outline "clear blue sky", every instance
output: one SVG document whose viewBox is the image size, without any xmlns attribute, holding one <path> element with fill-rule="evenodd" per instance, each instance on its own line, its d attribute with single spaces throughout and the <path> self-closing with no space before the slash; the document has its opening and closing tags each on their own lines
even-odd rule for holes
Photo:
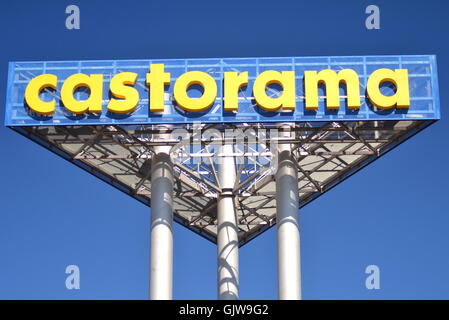
<svg viewBox="0 0 449 320">
<path fill-rule="evenodd" d="M 303 297 L 307 299 L 436 299 L 449 298 L 449 171 L 448 167 L 449 123 L 446 112 L 449 102 L 449 45 L 447 41 L 449 29 L 449 1 L 343 1 L 252 1 L 247 0 L 205 1 L 66 1 L 53 1 L 2 1 L 0 5 L 0 101 L 5 101 L 7 62 L 13 60 L 54 60 L 284 56 L 404 54 L 436 54 L 438 58 L 442 120 L 430 127 L 307 206 L 300 211 Z M 7 128 L 0 126 L 1 151 L 0 156 L 0 299 L 145 299 L 148 295 L 150 209 Z M 174 299 L 216 299 L 216 249 L 214 245 L 176 224 L 174 248 Z M 241 299 L 273 299 L 277 298 L 276 279 L 276 236 L 274 228 L 240 249 Z M 376 3 L 381 9 L 381 29 L 369 31 L 365 28 L 365 7 Z M 81 290 L 66 290 L 65 285 L 65 266 L 75 264 L 81 268 Z M 381 290 L 369 290 L 364 287 L 366 265 L 377 264 L 381 271 Z M 76 3 L 81 9 L 81 30 L 65 29 L 65 7 Z"/>
</svg>

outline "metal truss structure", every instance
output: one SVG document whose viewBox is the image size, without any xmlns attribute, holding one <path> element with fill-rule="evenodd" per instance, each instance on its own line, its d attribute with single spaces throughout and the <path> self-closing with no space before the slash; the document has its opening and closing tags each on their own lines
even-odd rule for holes
<svg viewBox="0 0 449 320">
<path fill-rule="evenodd" d="M 140 125 L 24 126 L 11 128 L 143 203 L 151 208 L 151 161 L 156 146 L 170 145 L 175 178 L 173 203 L 175 221 L 212 242 L 217 242 L 217 198 L 223 191 L 232 192 L 237 215 L 236 219 L 238 226 L 240 247 L 276 224 L 276 189 L 275 180 L 277 145 L 288 144 L 292 146 L 292 152 L 298 174 L 299 206 L 303 207 L 359 170 L 431 124 L 435 120 L 401 120 L 394 121 L 302 122 L 292 123 L 286 128 L 280 128 L 274 123 L 159 125 Z M 218 146 L 225 142 L 233 144 L 237 175 L 233 190 L 223 190 L 217 174 L 217 165 L 221 156 Z M 287 138 L 277 133 L 286 130 L 292 133 Z M 226 135 L 232 130 L 235 135 Z M 178 135 L 181 130 L 184 135 Z"/>
</svg>

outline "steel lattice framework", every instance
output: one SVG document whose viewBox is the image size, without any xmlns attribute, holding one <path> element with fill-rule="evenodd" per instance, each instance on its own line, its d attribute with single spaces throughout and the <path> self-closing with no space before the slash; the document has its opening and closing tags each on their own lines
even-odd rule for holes
<svg viewBox="0 0 449 320">
<path fill-rule="evenodd" d="M 274 145 L 286 143 L 293 145 L 293 155 L 297 165 L 301 208 L 373 161 L 432 123 L 432 120 L 403 121 L 317 122 L 290 123 L 288 129 L 292 133 L 289 138 L 281 138 L 276 134 L 278 127 L 275 123 L 255 124 L 213 124 L 173 125 L 168 126 L 152 125 L 64 126 L 41 126 L 11 127 L 15 130 L 143 203 L 151 207 L 151 161 L 155 146 L 172 145 L 172 157 L 175 175 L 174 198 L 174 217 L 177 222 L 205 238 L 215 243 L 217 231 L 217 197 L 222 191 L 217 174 L 217 160 L 221 156 L 216 146 L 225 142 L 234 144 L 234 155 L 237 166 L 237 181 L 232 191 L 237 209 L 240 245 L 247 243 L 275 224 L 276 208 L 274 175 L 275 171 L 276 155 Z M 228 137 L 225 133 L 231 130 L 239 133 L 244 132 L 247 138 L 246 143 L 235 143 L 240 134 Z M 177 137 L 175 131 L 181 129 L 190 134 L 188 139 Z M 213 130 L 216 135 L 199 134 Z"/>
</svg>

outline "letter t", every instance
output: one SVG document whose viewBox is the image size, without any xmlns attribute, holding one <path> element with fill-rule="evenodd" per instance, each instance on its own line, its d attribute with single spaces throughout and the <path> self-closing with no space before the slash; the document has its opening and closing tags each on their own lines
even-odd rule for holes
<svg viewBox="0 0 449 320">
<path fill-rule="evenodd" d="M 170 84 L 171 74 L 164 72 L 164 64 L 150 64 L 150 72 L 146 76 L 146 83 L 149 87 L 150 93 L 150 99 L 149 106 L 151 112 L 160 112 L 164 111 L 164 86 Z"/>
</svg>

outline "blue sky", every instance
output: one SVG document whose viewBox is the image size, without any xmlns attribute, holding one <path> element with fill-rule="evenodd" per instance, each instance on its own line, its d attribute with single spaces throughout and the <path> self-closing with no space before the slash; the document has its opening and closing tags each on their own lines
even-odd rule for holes
<svg viewBox="0 0 449 320">
<path fill-rule="evenodd" d="M 13 60 L 55 60 L 228 57 L 402 54 L 436 54 L 438 61 L 442 119 L 301 210 L 302 289 L 304 299 L 449 299 L 449 172 L 447 164 L 449 141 L 449 124 L 445 112 L 449 97 L 449 45 L 446 40 L 449 29 L 449 2 L 442 1 L 345 1 L 344 5 L 338 1 L 234 1 L 59 1 L 2 1 L 0 5 L 0 34 L 2 41 L 0 55 L 0 101 L 5 101 L 7 62 Z M 1 151 L 0 156 L 0 299 L 146 299 L 148 295 L 150 209 L 7 128 L 0 126 Z M 174 299 L 216 299 L 216 246 L 176 224 L 174 248 Z M 242 248 L 240 252 L 241 299 L 273 299 L 277 298 L 276 273 L 276 234 L 273 228 Z M 81 290 L 67 290 L 65 286 L 65 266 L 77 264 L 81 271 Z M 365 7 L 371 4 L 379 5 L 381 13 L 381 30 L 365 29 Z M 65 29 L 65 7 L 70 4 L 78 5 L 81 12 L 81 30 Z M 381 290 L 365 289 L 365 267 L 372 264 L 378 265 L 381 272 Z M 5 114 L 0 112 L 1 124 Z"/>
</svg>

